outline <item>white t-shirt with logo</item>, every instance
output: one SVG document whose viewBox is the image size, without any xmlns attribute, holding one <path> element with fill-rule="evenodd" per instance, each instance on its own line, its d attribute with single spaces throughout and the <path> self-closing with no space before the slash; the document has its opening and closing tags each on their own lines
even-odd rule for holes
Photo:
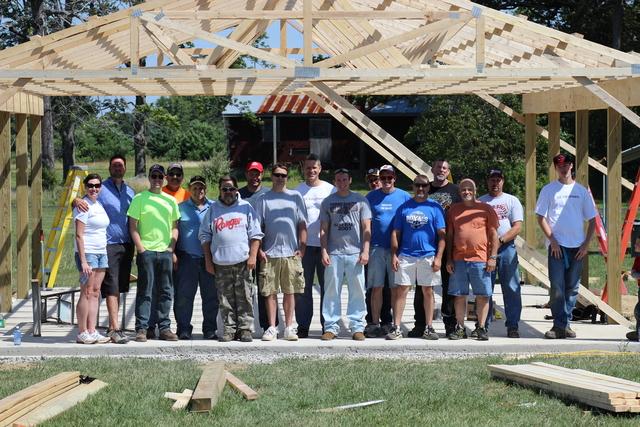
<svg viewBox="0 0 640 427">
<path fill-rule="evenodd" d="M 76 207 L 73 211 L 73 219 L 82 222 L 85 226 L 83 236 L 85 253 L 90 254 L 106 254 L 107 239 L 106 230 L 109 224 L 109 218 L 104 208 L 100 202 L 94 202 L 85 196 L 84 200 L 88 203 L 89 207 L 86 212 L 80 212 Z M 74 248 L 77 253 L 77 243 L 74 238 Z"/>
<path fill-rule="evenodd" d="M 335 187 L 331 184 L 325 181 L 320 180 L 319 185 L 311 187 L 304 182 L 299 185 L 294 189 L 302 195 L 307 211 L 307 246 L 320 247 L 320 214 L 321 204 L 324 199 L 336 191 Z"/>
<path fill-rule="evenodd" d="M 590 194 L 584 186 L 575 182 L 565 185 L 557 180 L 542 187 L 536 206 L 536 214 L 545 217 L 559 245 L 569 248 L 578 248 L 585 240 L 584 222 L 593 219 L 596 215 L 595 207 Z"/>
<path fill-rule="evenodd" d="M 519 200 L 514 196 L 503 192 L 500 196 L 494 197 L 488 194 L 481 196 L 478 200 L 492 206 L 498 217 L 499 221 L 498 235 L 502 237 L 511 229 L 514 222 L 523 221 L 523 207 Z"/>
</svg>

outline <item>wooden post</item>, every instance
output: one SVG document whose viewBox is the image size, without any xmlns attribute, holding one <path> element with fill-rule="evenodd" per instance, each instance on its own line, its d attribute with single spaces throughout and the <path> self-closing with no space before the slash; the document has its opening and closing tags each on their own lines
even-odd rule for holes
<svg viewBox="0 0 640 427">
<path fill-rule="evenodd" d="M 312 0 L 303 0 L 303 46 L 304 66 L 313 66 L 313 55 L 312 51 L 313 41 L 312 34 L 313 30 L 312 11 Z"/>
<path fill-rule="evenodd" d="M 285 20 L 280 20 L 280 55 L 286 57 L 288 57 L 287 52 L 288 43 L 287 42 L 287 21 Z"/>
<path fill-rule="evenodd" d="M 588 148 L 589 132 L 589 110 L 576 110 L 575 123 L 576 158 L 575 164 L 576 181 L 588 188 L 589 186 L 589 169 L 588 160 L 589 152 Z M 583 268 L 581 282 L 585 287 L 589 288 L 589 258 L 587 255 L 583 262 Z"/>
<path fill-rule="evenodd" d="M 555 168 L 552 163 L 552 160 L 554 156 L 560 153 L 560 112 L 550 112 L 548 115 L 548 128 L 549 136 L 548 153 L 549 155 L 548 182 L 553 182 L 556 178 Z"/>
<path fill-rule="evenodd" d="M 11 184 L 11 116 L 9 113 L 0 111 L 0 312 L 10 312 L 12 308 L 12 247 L 11 243 L 12 239 Z"/>
<path fill-rule="evenodd" d="M 525 175 L 525 239 L 527 243 L 533 247 L 537 247 L 536 231 L 538 227 L 535 212 L 536 196 L 536 142 L 537 138 L 536 129 L 536 114 L 525 114 Z M 527 282 L 531 283 L 535 280 L 531 275 L 527 275 Z"/>
<path fill-rule="evenodd" d="M 617 311 L 621 312 L 621 298 L 619 287 L 621 276 L 620 246 L 621 236 L 620 232 L 622 223 L 621 206 L 621 189 L 619 183 L 621 178 L 622 160 L 621 151 L 622 129 L 622 119 L 621 114 L 612 108 L 608 108 L 607 113 L 607 164 L 608 172 L 606 209 L 608 246 L 607 269 L 607 279 L 608 301 L 610 306 Z"/>
<path fill-rule="evenodd" d="M 42 117 L 38 116 L 30 116 L 30 134 L 31 156 L 31 208 L 32 222 L 31 227 L 32 257 L 32 278 L 35 279 L 42 266 L 40 242 L 40 235 L 42 231 L 42 160 L 41 127 Z"/>
<path fill-rule="evenodd" d="M 16 215 L 17 257 L 17 284 L 16 286 L 18 299 L 26 299 L 29 293 L 31 280 L 30 257 L 29 218 L 28 157 L 28 141 L 27 118 L 26 114 L 16 114 L 16 129 L 17 133 L 16 140 Z"/>
</svg>

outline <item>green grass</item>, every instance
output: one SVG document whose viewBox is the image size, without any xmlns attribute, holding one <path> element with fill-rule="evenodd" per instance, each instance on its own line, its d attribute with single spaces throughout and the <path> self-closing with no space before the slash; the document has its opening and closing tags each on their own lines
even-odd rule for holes
<svg viewBox="0 0 640 427">
<path fill-rule="evenodd" d="M 272 364 L 236 365 L 230 369 L 260 394 L 259 399 L 250 403 L 227 387 L 212 413 L 171 412 L 171 401 L 162 397 L 164 392 L 195 387 L 200 371 L 196 363 L 189 361 L 164 361 L 140 359 L 55 359 L 20 368 L 6 365 L 0 370 L 0 397 L 4 396 L 63 371 L 75 370 L 107 382 L 110 386 L 45 425 L 52 425 L 208 425 L 235 426 L 260 425 L 266 420 L 272 425 L 304 426 L 441 425 L 473 425 L 522 426 L 541 425 L 622 426 L 639 424 L 637 416 L 609 414 L 534 390 L 490 379 L 486 365 L 493 363 L 517 363 L 496 357 L 474 359 L 429 361 L 350 359 L 341 358 L 322 361 L 307 359 L 286 359 Z M 640 355 L 627 353 L 617 353 L 598 357 L 576 357 L 534 358 L 567 367 L 587 369 L 636 381 L 640 380 Z M 337 413 L 318 413 L 313 410 L 377 399 L 387 400 L 379 405 Z"/>
</svg>

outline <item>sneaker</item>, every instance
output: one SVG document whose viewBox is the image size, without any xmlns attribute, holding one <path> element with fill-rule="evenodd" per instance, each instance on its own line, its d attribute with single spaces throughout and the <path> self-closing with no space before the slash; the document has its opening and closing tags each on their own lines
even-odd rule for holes
<svg viewBox="0 0 640 427">
<path fill-rule="evenodd" d="M 469 334 L 469 337 L 474 338 L 478 338 L 479 334 L 479 325 L 478 327 L 476 323 L 476 326 L 474 330 Z"/>
<path fill-rule="evenodd" d="M 149 339 L 156 339 L 155 329 L 150 329 L 146 330 L 146 338 Z"/>
<path fill-rule="evenodd" d="M 510 338 L 520 338 L 520 336 L 519 332 L 517 328 L 508 328 L 507 331 L 507 337 Z"/>
<path fill-rule="evenodd" d="M 321 339 L 321 340 L 328 341 L 332 340 L 336 338 L 336 334 L 335 334 L 332 332 L 326 332 L 322 334 Z"/>
<path fill-rule="evenodd" d="M 362 332 L 356 332 L 352 335 L 352 339 L 356 341 L 364 341 L 365 339 L 365 334 Z"/>
<path fill-rule="evenodd" d="M 262 337 L 262 341 L 270 341 L 277 340 L 278 334 L 276 327 L 272 326 L 269 327 L 269 328 L 265 330 Z"/>
<path fill-rule="evenodd" d="M 436 332 L 433 327 L 429 326 L 424 332 L 422 336 L 422 338 L 426 339 L 427 340 L 438 340 L 439 336 Z"/>
<path fill-rule="evenodd" d="M 631 341 L 638 341 L 639 339 L 639 335 L 637 330 L 633 331 L 631 331 L 626 334 L 626 338 Z"/>
<path fill-rule="evenodd" d="M 141 329 L 136 332 L 135 341 L 138 342 L 145 342 L 147 341 L 148 331 L 145 329 Z"/>
<path fill-rule="evenodd" d="M 568 338 L 576 338 L 576 333 L 569 327 L 568 326 L 565 330 L 565 336 Z"/>
<path fill-rule="evenodd" d="M 391 324 L 383 324 L 380 328 L 380 336 L 385 336 L 393 329 L 393 325 Z"/>
<path fill-rule="evenodd" d="M 566 337 L 566 332 L 564 329 L 556 328 L 554 325 L 551 330 L 547 331 L 544 336 L 547 339 L 565 339 Z"/>
<path fill-rule="evenodd" d="M 466 339 L 468 336 L 466 328 L 460 325 L 457 325 L 454 331 L 448 335 L 449 340 L 453 340 Z"/>
<path fill-rule="evenodd" d="M 96 340 L 94 336 L 87 331 L 85 331 L 76 336 L 76 342 L 80 344 L 92 344 L 96 343 Z"/>
<path fill-rule="evenodd" d="M 229 342 L 234 340 L 235 333 L 224 333 L 219 339 L 220 342 Z"/>
<path fill-rule="evenodd" d="M 393 326 L 391 330 L 386 335 L 386 339 L 389 340 L 395 340 L 402 339 L 403 337 L 401 329 L 397 326 Z"/>
<path fill-rule="evenodd" d="M 243 330 L 240 332 L 240 336 L 239 340 L 242 342 L 251 342 L 253 341 L 253 337 L 252 336 L 251 331 L 247 330 Z"/>
<path fill-rule="evenodd" d="M 476 329 L 477 333 L 477 340 L 483 341 L 487 341 L 489 338 L 488 331 L 486 327 L 479 327 Z"/>
<path fill-rule="evenodd" d="M 125 344 L 129 341 L 128 337 L 124 334 L 122 330 L 109 330 L 107 333 L 107 337 L 109 337 L 113 343 L 120 344 Z"/>
<path fill-rule="evenodd" d="M 307 328 L 302 326 L 298 326 L 297 331 L 298 338 L 302 339 L 307 338 L 308 338 L 309 334 L 309 328 Z"/>
<path fill-rule="evenodd" d="M 295 327 L 289 326 L 291 327 L 286 327 L 284 331 L 284 339 L 288 340 L 289 341 L 297 341 L 298 339 L 297 331 Z"/>
<path fill-rule="evenodd" d="M 426 330 L 415 327 L 413 329 L 408 332 L 407 336 L 410 338 L 418 338 L 423 337 L 426 332 Z"/>
<path fill-rule="evenodd" d="M 165 329 L 161 331 L 160 330 L 159 338 L 160 340 L 171 341 L 176 341 L 178 340 L 178 336 L 169 329 Z"/>
<path fill-rule="evenodd" d="M 101 343 L 101 344 L 110 342 L 112 338 L 108 337 L 107 337 L 101 334 L 97 331 L 97 330 L 92 333 L 91 334 L 91 335 L 95 340 L 96 343 Z"/>
<path fill-rule="evenodd" d="M 368 338 L 375 338 L 380 336 L 381 330 L 380 326 L 377 324 L 367 324 L 365 328 L 364 333 L 367 339 Z"/>
</svg>

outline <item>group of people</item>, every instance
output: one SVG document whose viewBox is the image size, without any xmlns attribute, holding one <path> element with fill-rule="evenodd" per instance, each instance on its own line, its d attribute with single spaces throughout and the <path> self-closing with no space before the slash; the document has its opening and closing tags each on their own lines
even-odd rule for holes
<svg viewBox="0 0 640 427">
<path fill-rule="evenodd" d="M 354 341 L 377 337 L 395 340 L 403 337 L 401 322 L 410 288 L 417 285 L 414 299 L 415 323 L 408 336 L 434 340 L 440 338 L 433 326 L 436 288 L 441 287 L 441 310 L 446 337 L 453 340 L 471 337 L 485 341 L 493 318 L 492 295 L 497 278 L 502 288 L 508 338 L 519 338 L 518 328 L 522 308 L 515 241 L 523 222 L 523 207 L 517 198 L 502 191 L 506 175 L 496 168 L 487 172 L 488 194 L 476 198 L 476 183 L 467 177 L 456 185 L 449 181 L 450 165 L 445 159 L 432 163 L 432 180 L 425 174 L 413 178 L 412 195 L 396 186 L 396 172 L 391 164 L 368 170 L 366 178 L 370 190 L 366 196 L 351 190 L 352 171 L 342 168 L 333 171 L 333 185 L 320 179 L 322 167 L 319 157 L 311 153 L 303 163 L 304 182 L 294 189 L 287 188 L 288 165 L 277 163 L 271 169 L 272 189 L 262 186 L 263 164 L 250 161 L 245 170 L 247 185 L 240 189 L 235 178 L 227 175 L 219 179 L 219 199 L 206 198 L 207 183 L 200 175 L 190 178 L 188 190 L 182 188 L 185 172 L 179 163 L 149 168 L 149 189 L 136 195 L 124 181 L 127 160 L 120 155 L 110 158 L 109 177 L 103 181 L 98 174 L 89 174 L 85 180 L 86 196 L 73 202 L 76 231 L 76 260 L 81 276 L 81 296 L 78 306 L 79 343 L 109 342 L 126 343 L 128 339 L 118 324 L 119 293 L 128 292 L 131 267 L 135 249 L 138 272 L 135 309 L 135 341 L 192 339 L 193 300 L 199 287 L 203 305 L 203 339 L 250 342 L 253 338 L 254 310 L 254 283 L 259 291 L 257 312 L 263 341 L 278 339 L 278 321 L 284 322 L 284 340 L 308 338 L 313 314 L 313 286 L 319 283 L 322 340 L 333 340 L 340 334 L 342 284 L 348 284 L 347 326 Z M 576 299 L 581 264 L 594 228 L 595 211 L 587 190 L 572 179 L 572 158 L 560 154 L 553 159 L 559 179 L 543 187 L 536 208 L 537 219 L 548 241 L 550 293 L 554 327 L 544 335 L 548 338 L 575 337 L 569 323 Z M 99 291 L 106 300 L 110 324 L 105 337 L 95 330 Z M 464 325 L 470 288 L 475 296 L 476 324 L 472 332 Z M 172 331 L 169 314 L 173 305 L 178 333 Z M 277 294 L 282 293 L 283 318 L 279 320 Z M 223 320 L 220 337 L 216 336 L 218 310 Z M 583 221 L 590 221 L 585 234 Z"/>
</svg>

